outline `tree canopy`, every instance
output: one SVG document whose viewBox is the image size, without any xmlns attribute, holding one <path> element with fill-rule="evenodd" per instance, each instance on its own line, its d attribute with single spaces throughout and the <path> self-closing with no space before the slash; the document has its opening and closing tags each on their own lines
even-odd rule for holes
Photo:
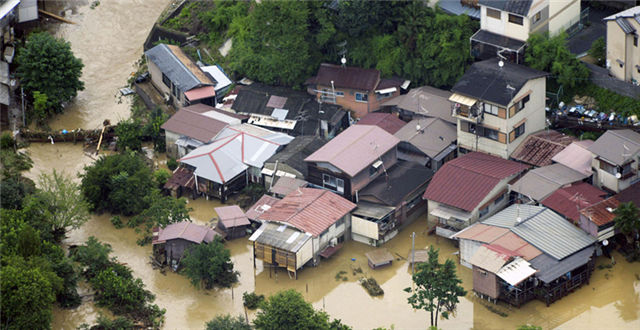
<svg viewBox="0 0 640 330">
<path fill-rule="evenodd" d="M 230 251 L 226 249 L 220 239 L 215 239 L 210 243 L 197 245 L 186 251 L 185 255 L 181 263 L 184 268 L 184 272 L 194 286 L 199 288 L 203 286 L 206 289 L 210 289 L 216 286 L 228 287 L 237 281 L 238 273 L 233 270 L 233 264 L 230 258 Z"/>
<path fill-rule="evenodd" d="M 78 91 L 84 89 L 84 83 L 80 81 L 83 65 L 82 61 L 74 56 L 69 43 L 61 39 L 56 39 L 47 32 L 39 32 L 28 35 L 25 46 L 19 48 L 16 59 L 18 66 L 16 73 L 26 91 L 33 96 L 37 93 L 39 102 L 45 102 L 46 108 L 45 112 L 38 114 L 48 116 L 54 113 L 59 113 L 63 111 L 62 103 L 71 101 L 76 96 Z"/>
<path fill-rule="evenodd" d="M 245 318 L 240 315 L 233 317 L 228 314 L 224 315 L 219 315 L 210 321 L 206 323 L 206 330 L 251 330 L 251 326 L 245 322 Z"/>
<path fill-rule="evenodd" d="M 430 245 L 428 252 L 428 258 L 427 262 L 417 264 L 416 272 L 413 276 L 413 281 L 416 286 L 414 289 L 406 288 L 405 291 L 410 292 L 411 296 L 407 299 L 409 303 L 413 308 L 420 309 L 430 312 L 431 327 L 437 327 L 438 319 L 441 316 L 447 319 L 450 313 L 454 311 L 461 296 L 465 296 L 466 292 L 461 286 L 462 281 L 457 277 L 455 265 L 451 259 L 447 259 L 444 263 L 440 263 L 438 259 L 439 255 L 439 250 Z"/>
<path fill-rule="evenodd" d="M 584 85 L 588 82 L 589 75 L 589 71 L 569 50 L 566 44 L 566 34 L 562 33 L 550 38 L 548 34 L 531 34 L 527 41 L 528 45 L 525 55 L 525 64 L 533 68 L 551 73 L 556 80 L 566 88 L 573 89 L 579 86 Z"/>
<path fill-rule="evenodd" d="M 625 203 L 620 203 L 613 213 L 616 215 L 614 219 L 614 226 L 626 237 L 628 242 L 631 243 L 635 241 L 638 241 L 637 236 L 640 232 L 640 213 L 638 207 L 632 202 Z"/>
</svg>

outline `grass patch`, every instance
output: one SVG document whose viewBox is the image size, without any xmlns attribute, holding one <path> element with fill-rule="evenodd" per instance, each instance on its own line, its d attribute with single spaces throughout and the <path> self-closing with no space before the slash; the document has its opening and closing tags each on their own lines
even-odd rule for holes
<svg viewBox="0 0 640 330">
<path fill-rule="evenodd" d="M 349 279 L 346 276 L 347 272 L 343 270 L 340 270 L 335 276 L 336 281 L 343 280 L 341 281 L 346 281 Z"/>
<path fill-rule="evenodd" d="M 370 277 L 372 278 L 362 278 L 360 281 L 361 284 L 367 291 L 371 296 L 380 296 L 384 294 L 383 290 L 374 278 Z"/>
</svg>

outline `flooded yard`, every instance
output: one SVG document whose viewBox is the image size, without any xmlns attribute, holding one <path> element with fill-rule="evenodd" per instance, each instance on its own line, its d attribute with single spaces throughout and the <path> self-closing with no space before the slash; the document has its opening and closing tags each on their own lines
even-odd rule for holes
<svg viewBox="0 0 640 330">
<path fill-rule="evenodd" d="M 294 288 L 318 309 L 322 309 L 356 329 L 370 329 L 381 326 L 399 329 L 425 329 L 430 316 L 425 312 L 412 310 L 407 301 L 408 294 L 402 290 L 411 285 L 411 269 L 405 259 L 411 247 L 411 233 L 416 231 L 416 249 L 434 245 L 439 248 L 441 258 L 451 258 L 457 261 L 456 249 L 450 241 L 426 235 L 426 218 L 421 218 L 403 230 L 385 247 L 397 257 L 390 267 L 374 270 L 369 269 L 364 254 L 374 248 L 349 240 L 340 251 L 329 260 L 323 260 L 318 267 L 307 267 L 300 271 L 297 280 L 289 277 L 285 271 L 266 268 L 259 260 L 254 264 L 251 246 L 245 237 L 224 244 L 230 249 L 235 267 L 240 273 L 240 282 L 231 289 L 197 290 L 182 276 L 169 271 L 163 275 L 149 264 L 150 246 L 136 246 L 136 233 L 129 228 L 115 229 L 109 220 L 110 214 L 94 215 L 85 225 L 69 234 L 66 244 L 79 244 L 92 235 L 111 245 L 119 261 L 127 264 L 156 296 L 156 303 L 167 310 L 165 329 L 203 328 L 205 322 L 220 314 L 245 314 L 241 299 L 243 291 L 269 295 L 283 289 Z M 98 128 L 105 118 L 115 122 L 130 115 L 127 101 L 120 103 L 116 94 L 134 69 L 133 64 L 142 55 L 142 44 L 154 21 L 169 1 L 165 0 L 111 0 L 102 2 L 94 9 L 90 9 L 87 1 L 77 3 L 69 17 L 78 25 L 58 25 L 55 34 L 72 42 L 73 52 L 85 62 L 83 77 L 86 89 L 80 93 L 75 103 L 68 107 L 65 114 L 56 117 L 50 124 L 53 129 Z M 468 293 L 458 306 L 457 312 L 451 319 L 438 322 L 443 329 L 512 329 L 527 323 L 549 328 L 574 329 L 640 329 L 640 263 L 629 264 L 618 254 L 614 254 L 616 264 L 610 269 L 596 269 L 589 284 L 548 307 L 536 300 L 516 309 L 503 305 L 496 306 L 473 296 L 471 270 L 458 265 L 458 272 Z M 75 177 L 94 159 L 84 153 L 80 144 L 62 143 L 50 144 L 31 144 L 28 149 L 35 164 L 28 176 L 35 178 L 40 173 L 57 169 Z M 79 308 L 70 310 L 55 309 L 52 327 L 56 329 L 76 329 L 80 324 L 93 322 L 101 310 L 90 303 L 83 303 Z M 194 222 L 205 224 L 215 215 L 213 210 L 220 202 L 201 199 L 189 202 Z M 382 297 L 372 298 L 358 282 L 361 274 L 353 274 L 357 268 L 376 279 L 386 293 Z M 346 280 L 335 278 L 339 271 L 346 271 Z M 597 266 L 611 261 L 603 257 L 597 260 Z M 505 314 L 501 316 L 485 306 Z M 248 317 L 252 319 L 255 313 L 248 311 Z"/>
</svg>

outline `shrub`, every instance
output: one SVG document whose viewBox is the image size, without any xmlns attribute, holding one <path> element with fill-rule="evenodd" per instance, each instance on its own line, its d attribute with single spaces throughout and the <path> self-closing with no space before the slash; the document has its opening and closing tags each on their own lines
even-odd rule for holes
<svg viewBox="0 0 640 330">
<path fill-rule="evenodd" d="M 174 171 L 178 166 L 179 164 L 176 159 L 170 158 L 167 161 L 167 167 L 168 167 L 170 171 Z"/>
<path fill-rule="evenodd" d="M 255 309 L 259 307 L 259 304 L 263 302 L 265 298 L 264 295 L 259 295 L 254 292 L 250 293 L 244 292 L 243 295 L 243 302 L 244 306 L 251 310 Z"/>
</svg>

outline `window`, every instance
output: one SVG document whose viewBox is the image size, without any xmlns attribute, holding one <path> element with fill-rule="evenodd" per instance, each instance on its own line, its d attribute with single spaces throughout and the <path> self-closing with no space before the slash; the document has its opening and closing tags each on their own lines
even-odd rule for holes
<svg viewBox="0 0 640 330">
<path fill-rule="evenodd" d="M 500 20 L 501 18 L 501 12 L 498 10 L 493 9 L 491 8 L 487 8 L 486 11 L 486 15 L 489 17 Z"/>
<path fill-rule="evenodd" d="M 636 48 L 638 44 L 638 35 L 634 35 L 633 38 L 633 44 Z"/>
<path fill-rule="evenodd" d="M 503 194 L 499 196 L 495 199 L 494 204 L 494 205 L 498 205 L 503 199 L 504 201 L 505 194 Z"/>
<path fill-rule="evenodd" d="M 490 114 L 498 116 L 498 106 L 486 103 L 483 103 L 483 111 Z"/>
<path fill-rule="evenodd" d="M 541 17 L 541 11 L 540 11 L 536 13 L 533 18 L 533 23 L 538 23 L 536 22 L 540 21 Z"/>
<path fill-rule="evenodd" d="M 530 95 L 528 95 L 526 96 L 516 103 L 516 111 L 518 111 L 522 110 L 525 106 L 525 105 L 530 99 Z"/>
<path fill-rule="evenodd" d="M 520 126 L 516 127 L 514 131 L 515 131 L 515 139 L 517 139 L 517 138 L 525 133 L 525 123 L 522 123 Z"/>
<path fill-rule="evenodd" d="M 390 93 L 376 93 L 376 99 L 379 100 L 387 98 L 392 96 L 393 94 L 393 92 L 388 92 Z"/>
<path fill-rule="evenodd" d="M 356 92 L 355 94 L 355 98 L 357 102 L 368 102 L 368 94 L 360 93 Z"/>
<path fill-rule="evenodd" d="M 376 173 L 377 175 L 378 170 L 379 169 L 373 166 L 370 166 L 369 171 L 369 173 L 370 177 L 375 175 Z"/>
<path fill-rule="evenodd" d="M 162 81 L 166 86 L 167 87 L 171 89 L 171 82 L 167 76 L 163 73 L 162 74 Z"/>
<path fill-rule="evenodd" d="M 323 187 L 326 188 L 342 193 L 344 192 L 344 180 L 331 176 L 332 175 L 323 174 Z"/>
<path fill-rule="evenodd" d="M 489 206 L 488 206 L 484 208 L 479 211 L 479 217 L 483 217 L 485 215 L 489 212 Z"/>
<path fill-rule="evenodd" d="M 492 129 L 484 128 L 484 137 L 488 138 L 492 140 L 498 141 L 499 137 L 498 138 L 499 132 L 497 131 Z"/>
<path fill-rule="evenodd" d="M 336 228 L 337 227 L 341 225 L 344 224 L 345 221 L 345 217 L 341 217 L 335 224 Z"/>
<path fill-rule="evenodd" d="M 523 25 L 523 18 L 522 16 L 512 15 L 514 14 L 509 14 L 508 18 L 509 22 L 515 24 L 519 25 Z"/>
<path fill-rule="evenodd" d="M 631 173 L 632 170 L 631 165 L 633 163 L 627 163 L 627 164 L 621 167 L 620 173 L 623 177 L 624 176 L 628 174 Z"/>
<path fill-rule="evenodd" d="M 344 97 L 344 92 L 340 91 L 336 91 L 335 94 L 335 96 L 342 97 Z"/>
<path fill-rule="evenodd" d="M 618 172 L 616 172 L 616 167 L 613 165 L 606 162 L 602 160 L 600 160 L 600 169 L 610 174 L 614 175 Z"/>
</svg>

